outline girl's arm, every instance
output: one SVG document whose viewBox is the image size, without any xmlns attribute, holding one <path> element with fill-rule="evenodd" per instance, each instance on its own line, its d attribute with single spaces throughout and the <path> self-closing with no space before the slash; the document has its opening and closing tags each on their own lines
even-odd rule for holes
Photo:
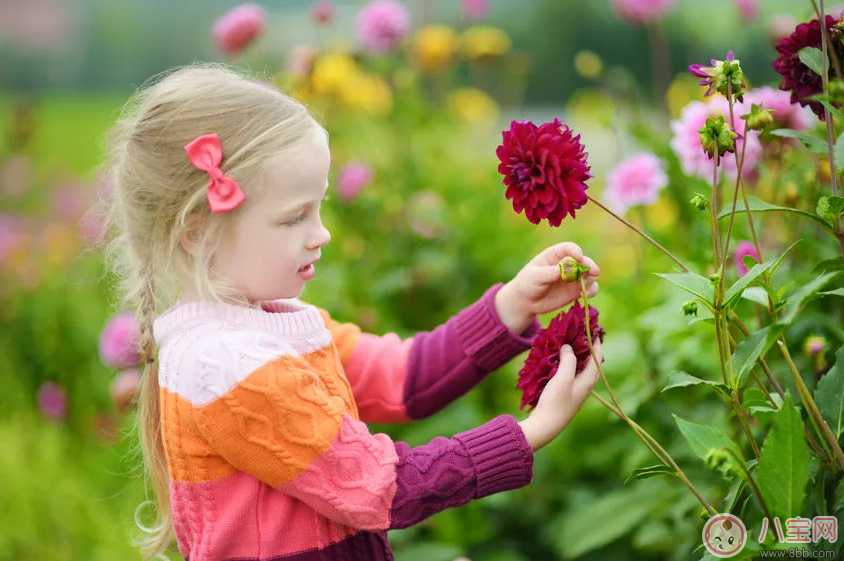
<svg viewBox="0 0 844 561">
<path fill-rule="evenodd" d="M 428 417 L 463 395 L 515 356 L 529 349 L 540 325 L 536 318 L 522 334 L 514 334 L 502 323 L 494 304 L 495 295 L 503 285 L 497 284 L 488 290 L 482 298 L 430 332 L 421 332 L 405 340 L 392 333 L 382 336 L 363 333 L 355 324 L 335 322 L 324 310 L 320 311 L 339 351 L 344 369 L 353 391 L 362 420 L 381 423 L 401 422 Z"/>
<path fill-rule="evenodd" d="M 182 364 L 187 369 L 201 368 L 193 393 L 204 397 L 191 404 L 189 417 L 211 449 L 236 470 L 249 473 L 261 481 L 304 502 L 323 515 L 343 525 L 371 531 L 411 526 L 439 511 L 496 493 L 528 485 L 532 478 L 533 452 L 519 424 L 509 415 L 500 416 L 483 425 L 450 438 L 439 437 L 425 445 L 412 448 L 383 434 L 371 434 L 364 423 L 356 419 L 342 388 L 333 382 L 340 374 L 329 370 L 340 365 L 326 361 L 327 371 L 318 371 L 304 358 L 293 354 L 263 353 L 259 348 L 240 353 L 222 340 L 204 344 L 196 365 Z"/>
</svg>

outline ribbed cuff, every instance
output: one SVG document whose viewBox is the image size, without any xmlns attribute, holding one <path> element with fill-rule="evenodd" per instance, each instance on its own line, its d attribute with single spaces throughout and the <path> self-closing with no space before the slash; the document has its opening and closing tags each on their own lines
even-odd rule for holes
<svg viewBox="0 0 844 561">
<path fill-rule="evenodd" d="M 479 499 L 500 492 L 523 487 L 531 482 L 533 474 L 533 452 L 528 444 L 523 432 L 513 416 L 509 415 L 502 415 L 474 429 L 455 435 L 455 439 L 459 441 L 467 450 L 476 472 L 476 493 L 474 498 Z"/>
<path fill-rule="evenodd" d="M 539 321 L 535 318 L 529 327 L 519 335 L 513 334 L 502 322 L 495 308 L 495 295 L 503 287 L 503 283 L 498 283 L 489 289 L 481 299 L 462 310 L 455 318 L 461 343 L 466 354 L 472 357 L 477 365 L 488 372 L 495 371 L 517 355 L 529 349 L 541 327 Z"/>
</svg>

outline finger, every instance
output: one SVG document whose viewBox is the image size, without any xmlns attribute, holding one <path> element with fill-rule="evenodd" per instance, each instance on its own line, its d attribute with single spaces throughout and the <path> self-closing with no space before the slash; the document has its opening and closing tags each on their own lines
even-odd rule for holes
<svg viewBox="0 0 844 561">
<path fill-rule="evenodd" d="M 586 285 L 586 289 L 587 297 L 590 298 L 594 297 L 598 292 L 599 288 L 597 280 Z"/>
<path fill-rule="evenodd" d="M 571 346 L 567 345 L 563 345 L 560 350 L 560 363 L 554 378 L 561 377 L 563 381 L 570 383 L 575 376 L 577 359 Z"/>
<path fill-rule="evenodd" d="M 555 265 L 562 259 L 567 256 L 573 257 L 579 262 L 581 262 L 583 258 L 583 253 L 581 248 L 576 244 L 572 242 L 563 242 L 548 248 L 544 251 L 542 253 L 545 257 L 546 264 Z"/>
<path fill-rule="evenodd" d="M 589 267 L 589 271 L 586 274 L 587 277 L 598 277 L 600 274 L 600 269 L 594 260 L 586 256 L 584 256 L 581 263 L 584 265 Z"/>
</svg>

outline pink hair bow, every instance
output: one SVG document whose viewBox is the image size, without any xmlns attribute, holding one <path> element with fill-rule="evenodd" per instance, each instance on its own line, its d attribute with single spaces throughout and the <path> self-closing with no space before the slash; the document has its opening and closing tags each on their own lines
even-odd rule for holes
<svg viewBox="0 0 844 561">
<path fill-rule="evenodd" d="M 231 211 L 245 200 L 245 196 L 237 183 L 231 178 L 223 174 L 219 167 L 222 160 L 222 148 L 217 134 L 206 134 L 196 138 L 184 147 L 190 161 L 197 169 L 208 173 L 210 180 L 208 184 L 207 193 L 208 200 L 211 211 L 215 213 Z"/>
</svg>

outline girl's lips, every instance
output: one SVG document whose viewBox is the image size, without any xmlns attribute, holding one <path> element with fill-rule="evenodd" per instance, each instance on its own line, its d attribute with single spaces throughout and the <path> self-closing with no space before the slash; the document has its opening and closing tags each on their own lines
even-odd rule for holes
<svg viewBox="0 0 844 561">
<path fill-rule="evenodd" d="M 312 263 L 302 268 L 297 271 L 300 277 L 301 277 L 305 280 L 309 280 L 314 277 L 315 271 L 315 267 Z"/>
</svg>

